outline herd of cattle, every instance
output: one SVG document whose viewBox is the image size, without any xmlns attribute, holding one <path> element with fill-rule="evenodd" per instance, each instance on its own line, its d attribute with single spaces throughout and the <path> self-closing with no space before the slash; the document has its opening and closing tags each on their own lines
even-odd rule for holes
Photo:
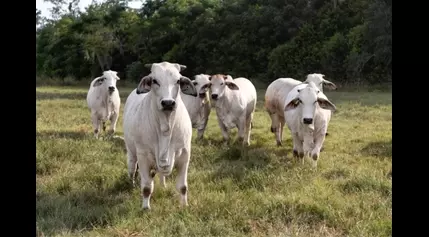
<svg viewBox="0 0 429 237">
<path fill-rule="evenodd" d="M 178 169 L 176 189 L 180 192 L 180 204 L 187 207 L 187 175 L 191 152 L 192 127 L 198 130 L 197 140 L 202 139 L 209 118 L 212 102 L 216 110 L 217 119 L 224 141 L 228 142 L 230 138 L 229 131 L 237 126 L 239 141 L 245 146 L 250 145 L 250 136 L 257 98 L 256 89 L 250 80 L 242 77 L 233 79 L 232 76 L 219 74 L 213 75 L 199 74 L 192 80 L 179 73 L 187 67 L 176 63 L 162 62 L 145 65 L 150 68 L 150 74 L 142 78 L 136 89 L 130 93 L 124 106 L 123 123 L 124 138 L 127 152 L 128 173 L 134 185 L 137 169 L 140 174 L 144 209 L 150 209 L 150 199 L 154 186 L 153 178 L 157 172 L 160 177 L 161 185 L 165 187 L 165 176 L 170 175 L 174 166 Z M 323 78 L 324 74 L 309 74 L 304 82 L 289 78 L 280 78 L 274 81 L 268 86 L 265 96 L 265 107 L 271 118 L 271 131 L 276 134 L 276 141 L 278 146 L 282 145 L 283 126 L 286 124 L 290 131 L 293 139 L 293 155 L 302 159 L 306 156 L 311 156 L 315 168 L 325 138 L 332 111 L 336 108 L 323 92 L 324 85 L 331 89 L 336 89 L 335 84 Z M 110 120 L 109 134 L 115 133 L 120 109 L 120 98 L 116 83 L 120 79 L 115 71 L 108 70 L 92 81 L 87 96 L 87 102 L 91 112 L 91 116 L 95 137 L 98 138 L 102 125 L 104 131 L 106 121 Z"/>
</svg>

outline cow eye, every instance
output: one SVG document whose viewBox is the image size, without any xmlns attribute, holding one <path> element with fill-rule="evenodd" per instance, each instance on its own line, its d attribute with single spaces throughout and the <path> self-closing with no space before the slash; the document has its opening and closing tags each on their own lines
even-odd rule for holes
<svg viewBox="0 0 429 237">
<path fill-rule="evenodd" d="M 220 85 L 222 85 L 220 86 L 224 85 L 223 81 Z"/>
<path fill-rule="evenodd" d="M 177 84 L 180 84 L 180 80 L 177 80 Z"/>
<path fill-rule="evenodd" d="M 159 87 L 159 84 L 157 80 L 155 79 L 152 80 L 153 83 L 158 85 Z"/>
</svg>

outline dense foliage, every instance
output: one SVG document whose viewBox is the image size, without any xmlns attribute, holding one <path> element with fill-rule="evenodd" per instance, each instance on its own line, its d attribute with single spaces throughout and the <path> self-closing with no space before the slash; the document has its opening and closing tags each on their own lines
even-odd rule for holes
<svg viewBox="0 0 429 237">
<path fill-rule="evenodd" d="M 189 68 L 182 73 L 189 76 L 199 73 L 229 73 L 235 77 L 242 76 L 267 82 L 279 77 L 293 77 L 301 80 L 305 74 L 316 72 L 324 73 L 330 79 L 339 83 L 359 83 L 363 82 L 378 83 L 391 82 L 392 64 L 392 4 L 391 0 L 177 0 L 144 0 L 141 10 L 129 8 L 126 0 L 111 0 L 91 4 L 81 13 L 77 6 L 79 0 L 50 0 L 55 6 L 52 10 L 53 19 L 43 19 L 36 8 L 36 74 L 41 77 L 56 77 L 63 78 L 69 76 L 81 80 L 100 75 L 102 70 L 111 69 L 120 72 L 121 79 L 137 81 L 147 71 L 142 64 L 165 60 L 185 64 Z"/>
</svg>

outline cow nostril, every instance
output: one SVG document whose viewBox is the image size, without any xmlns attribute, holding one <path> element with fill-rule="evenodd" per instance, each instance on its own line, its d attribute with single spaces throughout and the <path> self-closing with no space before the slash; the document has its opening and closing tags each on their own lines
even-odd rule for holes
<svg viewBox="0 0 429 237">
<path fill-rule="evenodd" d="M 175 104 L 175 101 L 172 101 L 171 104 L 171 106 L 175 106 L 176 102 Z"/>
<path fill-rule="evenodd" d="M 212 96 L 212 99 L 217 99 L 218 97 L 218 95 L 216 94 L 212 94 L 211 98 Z"/>
</svg>

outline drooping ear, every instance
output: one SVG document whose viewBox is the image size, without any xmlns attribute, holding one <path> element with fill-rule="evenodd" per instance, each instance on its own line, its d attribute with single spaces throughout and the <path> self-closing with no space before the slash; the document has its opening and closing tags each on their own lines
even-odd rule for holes
<svg viewBox="0 0 429 237">
<path fill-rule="evenodd" d="M 183 75 L 180 79 L 180 86 L 182 93 L 196 97 L 197 97 L 198 94 L 197 93 L 196 87 L 195 87 L 190 79 L 184 76 Z"/>
<path fill-rule="evenodd" d="M 137 87 L 136 93 L 139 94 L 147 93 L 151 90 L 152 78 L 151 76 L 146 76 L 144 77 L 143 77 Z"/>
<path fill-rule="evenodd" d="M 210 88 L 212 84 L 210 83 L 212 82 L 207 82 L 209 83 L 204 84 L 201 88 L 199 93 L 203 93 L 206 92 L 208 88 Z"/>
<path fill-rule="evenodd" d="M 284 111 L 288 111 L 296 108 L 300 103 L 301 102 L 299 98 L 298 97 L 296 98 L 291 101 L 285 106 Z"/>
<path fill-rule="evenodd" d="M 229 89 L 234 90 L 239 90 L 239 86 L 233 82 L 231 81 L 225 81 L 225 83 L 228 87 Z"/>
<path fill-rule="evenodd" d="M 323 81 L 323 85 L 332 90 L 336 90 L 337 89 L 336 85 L 332 82 L 328 80 L 324 79 Z"/>
<path fill-rule="evenodd" d="M 322 109 L 331 110 L 333 112 L 337 111 L 336 110 L 336 106 L 333 103 L 326 99 L 318 97 L 317 101 L 319 105 Z"/>
<path fill-rule="evenodd" d="M 96 87 L 102 85 L 105 80 L 105 79 L 102 75 L 101 77 L 97 77 L 93 84 L 93 87 Z"/>
</svg>

